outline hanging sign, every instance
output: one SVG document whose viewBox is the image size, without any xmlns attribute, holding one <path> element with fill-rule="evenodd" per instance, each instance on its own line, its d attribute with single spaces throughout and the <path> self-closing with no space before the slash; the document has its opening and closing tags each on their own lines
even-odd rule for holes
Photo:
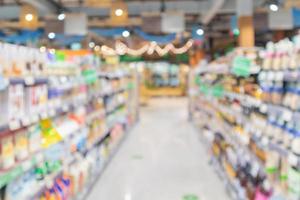
<svg viewBox="0 0 300 200">
<path fill-rule="evenodd" d="M 300 9 L 296 8 L 293 8 L 292 11 L 293 21 L 294 27 L 300 27 Z"/>
<path fill-rule="evenodd" d="M 176 11 L 177 12 L 172 12 L 162 13 L 162 21 L 161 23 L 162 27 L 162 31 L 166 33 L 180 33 L 184 31 L 185 29 L 185 19 L 184 12 L 180 12 Z"/>
<path fill-rule="evenodd" d="M 67 35 L 86 35 L 88 31 L 88 28 L 87 15 L 83 13 L 78 13 L 80 14 L 67 14 L 65 19 L 64 26 L 64 33 Z"/>
<path fill-rule="evenodd" d="M 289 30 L 293 29 L 293 19 L 291 9 L 289 10 L 285 10 L 281 9 L 276 12 L 269 12 L 269 28 L 272 30 Z"/>
</svg>

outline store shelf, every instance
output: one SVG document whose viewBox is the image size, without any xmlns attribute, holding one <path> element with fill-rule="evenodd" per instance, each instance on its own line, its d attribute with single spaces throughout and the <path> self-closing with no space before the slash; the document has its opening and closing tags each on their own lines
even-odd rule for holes
<svg viewBox="0 0 300 200">
<path fill-rule="evenodd" d="M 18 177 L 23 174 L 34 166 L 39 163 L 43 160 L 44 156 L 42 152 L 39 152 L 28 158 L 27 159 L 16 164 L 12 168 L 2 172 L 0 172 L 0 188 L 1 188 L 17 178 Z"/>
<path fill-rule="evenodd" d="M 126 103 L 124 102 L 120 102 L 122 103 L 119 103 L 116 105 L 110 110 L 106 111 L 106 116 L 108 116 L 112 114 L 118 110 L 126 105 Z"/>
<path fill-rule="evenodd" d="M 118 151 L 120 147 L 125 140 L 127 136 L 130 131 L 130 129 L 126 131 L 122 137 L 119 141 L 117 145 L 112 149 L 110 154 L 106 161 L 105 162 L 102 167 L 97 174 L 94 175 L 92 181 L 91 179 L 90 183 L 86 185 L 82 192 L 79 194 L 74 198 L 71 200 L 85 200 L 97 182 L 101 177 L 101 176 L 105 170 L 106 169 L 113 158 Z"/>
</svg>

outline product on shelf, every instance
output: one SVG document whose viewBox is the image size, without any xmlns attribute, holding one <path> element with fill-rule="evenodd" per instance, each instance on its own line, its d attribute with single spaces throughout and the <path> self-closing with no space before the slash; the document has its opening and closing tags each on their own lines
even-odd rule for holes
<svg viewBox="0 0 300 200">
<path fill-rule="evenodd" d="M 112 67 L 102 65 L 99 57 L 87 50 L 79 51 L 59 50 L 42 53 L 35 49 L 0 43 L 1 60 L 0 69 L 0 155 L 0 177 L 1 199 L 5 200 L 22 199 L 42 199 L 46 200 L 75 199 L 82 199 L 102 171 L 127 131 L 134 123 L 128 119 L 136 119 L 137 101 L 137 87 L 128 87 L 129 84 L 136 84 L 137 80 L 134 69 L 127 66 L 120 65 Z"/>
<path fill-rule="evenodd" d="M 190 92 L 190 110 L 194 120 L 205 133 L 206 141 L 210 143 L 212 154 L 217 171 L 227 178 L 232 195 L 241 199 L 273 199 L 277 198 L 286 199 L 299 199 L 299 178 L 300 154 L 295 152 L 300 148 L 298 128 L 299 113 L 298 98 L 298 72 L 297 65 L 300 61 L 298 57 L 299 43 L 294 43 L 286 39 L 276 44 L 268 42 L 266 50 L 256 49 L 237 49 L 229 55 L 210 64 L 205 64 L 191 73 L 192 78 Z M 207 133 L 213 138 L 213 140 L 209 139 Z"/>
</svg>

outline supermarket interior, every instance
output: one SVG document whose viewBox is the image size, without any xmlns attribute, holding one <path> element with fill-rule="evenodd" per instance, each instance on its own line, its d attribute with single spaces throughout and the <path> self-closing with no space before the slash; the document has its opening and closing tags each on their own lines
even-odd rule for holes
<svg viewBox="0 0 300 200">
<path fill-rule="evenodd" d="M 0 200 L 300 200 L 300 0 L 0 0 Z"/>
</svg>

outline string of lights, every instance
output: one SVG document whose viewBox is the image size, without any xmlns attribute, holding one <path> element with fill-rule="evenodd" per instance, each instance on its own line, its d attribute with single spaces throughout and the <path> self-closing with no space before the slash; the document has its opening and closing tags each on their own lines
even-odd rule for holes
<svg viewBox="0 0 300 200">
<path fill-rule="evenodd" d="M 133 49 L 129 48 L 126 44 L 120 41 L 116 41 L 115 49 L 107 46 L 103 45 L 100 50 L 98 48 L 98 51 L 102 51 L 100 53 L 106 56 L 120 55 L 124 55 L 127 54 L 133 56 L 138 56 L 142 55 L 146 53 L 149 55 L 151 55 L 156 52 L 159 56 L 163 56 L 168 53 L 171 52 L 174 54 L 182 54 L 188 51 L 193 45 L 194 42 L 191 38 L 190 40 L 186 42 L 186 44 L 181 47 L 177 48 L 172 44 L 171 43 L 164 46 L 165 47 L 161 47 L 155 42 L 151 42 L 144 45 L 141 48 L 137 49 Z"/>
</svg>

